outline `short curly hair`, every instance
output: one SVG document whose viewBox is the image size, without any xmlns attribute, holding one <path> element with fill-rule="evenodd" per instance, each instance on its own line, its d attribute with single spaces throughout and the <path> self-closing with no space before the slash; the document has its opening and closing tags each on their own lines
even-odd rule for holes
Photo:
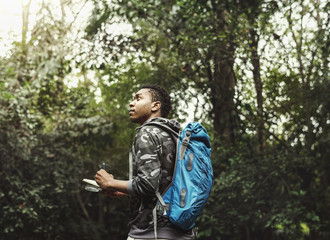
<svg viewBox="0 0 330 240">
<path fill-rule="evenodd" d="M 144 85 L 139 89 L 149 89 L 149 91 L 152 97 L 152 101 L 159 101 L 161 104 L 161 117 L 162 117 L 166 118 L 171 109 L 171 99 L 167 90 L 160 86 L 158 85 L 152 84 L 150 85 Z"/>
</svg>

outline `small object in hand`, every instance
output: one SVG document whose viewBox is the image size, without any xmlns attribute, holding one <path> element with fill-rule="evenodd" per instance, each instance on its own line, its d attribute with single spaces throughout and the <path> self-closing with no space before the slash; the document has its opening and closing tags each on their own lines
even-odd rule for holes
<svg viewBox="0 0 330 240">
<path fill-rule="evenodd" d="M 92 192 L 99 192 L 103 189 L 96 183 L 96 181 L 89 179 L 83 179 L 82 181 L 88 184 L 85 186 L 85 190 Z"/>
<path fill-rule="evenodd" d="M 100 189 L 92 185 L 86 185 L 85 188 L 86 191 L 93 192 L 99 192 L 100 190 Z"/>
</svg>

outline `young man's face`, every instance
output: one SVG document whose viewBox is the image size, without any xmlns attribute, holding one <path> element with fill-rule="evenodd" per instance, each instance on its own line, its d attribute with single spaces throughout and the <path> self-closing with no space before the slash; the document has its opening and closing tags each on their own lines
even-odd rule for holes
<svg viewBox="0 0 330 240">
<path fill-rule="evenodd" d="M 155 103 L 157 102 L 152 102 L 152 98 L 151 94 L 148 89 L 141 89 L 135 94 L 134 99 L 129 105 L 130 109 L 129 113 L 131 122 L 137 123 L 141 125 L 146 121 L 152 117 L 155 111 Z"/>
</svg>

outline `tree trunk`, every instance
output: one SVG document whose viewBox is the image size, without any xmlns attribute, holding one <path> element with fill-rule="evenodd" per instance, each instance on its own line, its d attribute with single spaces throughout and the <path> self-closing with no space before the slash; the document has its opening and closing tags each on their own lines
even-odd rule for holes
<svg viewBox="0 0 330 240">
<path fill-rule="evenodd" d="M 263 106 L 263 95 L 262 97 L 263 89 L 263 85 L 261 80 L 260 67 L 260 57 L 258 53 L 258 49 L 259 37 L 256 32 L 257 31 L 253 28 L 249 30 L 250 36 L 251 57 L 251 61 L 253 68 L 253 76 L 257 98 L 257 124 L 258 146 L 257 148 L 258 152 L 262 153 L 265 147 L 264 125 Z M 254 20 L 252 17 L 251 21 L 250 26 L 253 26 Z"/>
<path fill-rule="evenodd" d="M 232 145 L 235 143 L 234 126 L 235 119 L 234 118 L 234 103 L 235 77 L 233 71 L 233 63 L 228 59 L 223 59 L 219 54 L 214 57 L 214 70 L 210 86 L 211 88 L 211 102 L 213 106 L 213 114 L 214 128 L 220 137 L 221 135 L 227 144 Z"/>
<path fill-rule="evenodd" d="M 60 0 L 61 12 L 61 17 L 62 23 L 64 23 L 66 15 L 65 10 L 65 2 L 67 1 L 63 0 Z"/>
<path fill-rule="evenodd" d="M 216 19 L 215 26 L 216 35 L 222 34 L 228 36 L 223 40 L 219 40 L 215 48 L 210 50 L 210 54 L 212 57 L 211 69 L 212 73 L 209 77 L 209 84 L 211 91 L 211 102 L 213 106 L 212 112 L 213 116 L 214 128 L 218 135 L 225 140 L 226 144 L 231 145 L 235 145 L 235 115 L 234 117 L 235 111 L 234 97 L 236 81 L 234 71 L 233 72 L 234 59 L 235 45 L 232 37 L 233 35 L 228 23 L 228 11 L 224 8 L 220 7 L 215 1 L 212 1 L 212 5 L 215 12 Z"/>
<path fill-rule="evenodd" d="M 17 81 L 16 82 L 16 86 L 18 86 L 24 81 L 22 72 L 26 64 L 27 54 L 28 56 L 27 45 L 27 34 L 28 30 L 29 18 L 30 7 L 32 0 L 29 0 L 25 6 L 22 2 L 22 32 L 21 49 L 22 53 L 20 55 L 18 65 L 17 73 L 16 77 Z"/>
<path fill-rule="evenodd" d="M 32 0 L 29 0 L 26 5 L 22 4 L 22 51 L 24 54 L 25 56 L 26 52 L 26 42 L 27 34 L 28 30 L 29 18 L 30 7 Z"/>
</svg>

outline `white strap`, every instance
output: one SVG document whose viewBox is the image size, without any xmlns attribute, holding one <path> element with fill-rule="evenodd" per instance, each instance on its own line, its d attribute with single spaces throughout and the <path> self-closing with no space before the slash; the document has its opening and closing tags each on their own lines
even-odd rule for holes
<svg viewBox="0 0 330 240">
<path fill-rule="evenodd" d="M 158 202 L 153 210 L 153 216 L 154 230 L 154 234 L 156 240 L 157 238 L 157 206 Z M 156 195 L 159 201 L 163 207 L 164 211 L 163 209 L 164 213 L 162 214 L 166 215 L 166 205 L 160 193 L 158 192 L 156 192 Z"/>
<path fill-rule="evenodd" d="M 131 150 L 129 153 L 129 179 L 130 181 L 133 177 L 133 154 Z"/>
<path fill-rule="evenodd" d="M 157 213 L 156 206 L 153 210 L 153 216 L 154 230 L 154 234 L 156 240 L 157 238 Z"/>
<path fill-rule="evenodd" d="M 166 207 L 166 205 L 160 193 L 158 192 L 156 192 L 156 195 L 158 199 L 162 206 Z"/>
</svg>

